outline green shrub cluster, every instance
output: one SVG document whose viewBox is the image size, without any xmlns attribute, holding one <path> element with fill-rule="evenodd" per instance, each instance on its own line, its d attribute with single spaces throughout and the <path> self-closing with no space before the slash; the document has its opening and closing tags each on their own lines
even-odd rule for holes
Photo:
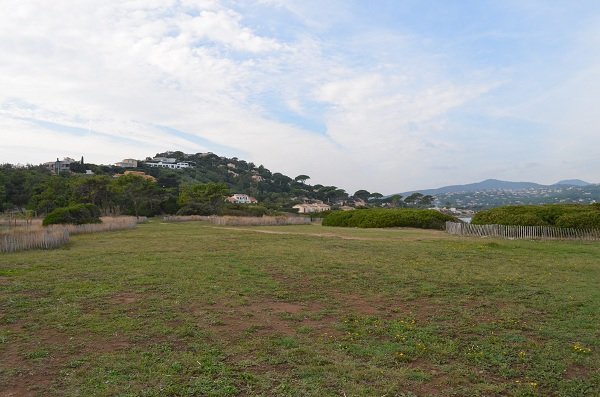
<svg viewBox="0 0 600 397">
<path fill-rule="evenodd" d="M 591 229 L 600 228 L 600 206 L 595 204 L 589 205 L 565 204 L 553 204 L 551 205 L 536 205 L 508 206 L 500 207 L 477 213 L 472 220 L 472 224 L 493 224 L 527 226 L 553 226 L 565 228 Z"/>
<path fill-rule="evenodd" d="M 224 207 L 220 214 L 220 215 L 233 216 L 237 216 L 260 217 L 269 214 L 269 210 L 265 207 L 260 205 L 252 204 L 229 204 Z"/>
<path fill-rule="evenodd" d="M 100 211 L 97 206 L 90 204 L 77 204 L 69 206 L 57 208 L 52 211 L 43 219 L 43 226 L 55 224 L 78 224 L 101 223 L 100 216 Z"/>
<path fill-rule="evenodd" d="M 323 221 L 324 226 L 358 227 L 363 228 L 409 227 L 429 229 L 445 229 L 445 221 L 452 221 L 459 222 L 456 218 L 439 212 L 434 210 L 428 210 L 403 208 L 401 209 L 360 209 L 349 211 L 344 211 L 334 212 L 326 216 Z"/>
</svg>

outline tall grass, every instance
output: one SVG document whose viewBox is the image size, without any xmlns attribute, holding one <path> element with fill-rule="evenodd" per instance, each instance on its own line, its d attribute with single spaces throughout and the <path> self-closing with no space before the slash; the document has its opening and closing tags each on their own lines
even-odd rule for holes
<svg viewBox="0 0 600 397">
<path fill-rule="evenodd" d="M 0 234 L 0 252 L 5 253 L 33 249 L 47 249 L 56 248 L 68 243 L 70 234 L 66 228 L 55 229 L 27 230 L 17 230 L 10 232 Z"/>
<path fill-rule="evenodd" d="M 194 215 L 180 216 L 174 215 L 176 216 L 164 216 L 162 219 L 167 222 L 180 222 L 199 221 L 207 221 L 212 217 L 210 216 Z"/>
<path fill-rule="evenodd" d="M 209 222 L 216 225 L 239 226 L 264 226 L 287 225 L 296 225 L 311 224 L 311 219 L 307 217 L 270 216 L 256 217 L 242 217 L 224 216 L 222 217 L 214 217 L 209 219 Z"/>
<path fill-rule="evenodd" d="M 41 220 L 33 220 L 28 226 L 18 227 L 5 232 L 0 233 L 0 252 L 13 252 L 34 249 L 49 249 L 56 248 L 68 243 L 70 235 L 74 234 L 91 233 L 120 230 L 135 228 L 138 223 L 144 222 L 148 219 L 144 217 L 137 218 L 133 217 L 124 216 L 122 217 L 108 217 L 102 218 L 102 223 L 98 224 L 70 225 L 55 225 L 44 227 L 41 224 Z"/>
<path fill-rule="evenodd" d="M 145 222 L 148 218 L 142 217 L 139 218 L 127 216 L 120 217 L 102 217 L 102 223 L 96 224 L 92 224 L 72 225 L 68 224 L 64 225 L 53 225 L 46 227 L 49 229 L 55 229 L 57 230 L 64 229 L 68 230 L 70 234 L 75 234 L 92 233 L 110 231 L 129 229 L 135 228 L 137 224 Z"/>
<path fill-rule="evenodd" d="M 204 216 L 192 215 L 190 216 L 167 216 L 163 217 L 163 221 L 174 222 L 201 221 L 206 221 L 212 224 L 230 226 L 264 226 L 287 225 L 296 225 L 311 224 L 311 219 L 307 217 L 275 216 L 252 217 L 240 216 Z"/>
</svg>

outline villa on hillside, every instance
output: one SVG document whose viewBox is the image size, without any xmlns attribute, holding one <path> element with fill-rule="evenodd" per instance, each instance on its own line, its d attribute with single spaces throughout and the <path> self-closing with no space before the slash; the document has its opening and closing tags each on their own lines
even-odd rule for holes
<svg viewBox="0 0 600 397">
<path fill-rule="evenodd" d="M 62 161 L 57 158 L 56 161 L 48 162 L 44 163 L 43 165 L 49 169 L 52 173 L 57 174 L 58 174 L 65 171 L 70 171 L 70 166 L 72 163 L 76 163 L 77 161 L 71 158 L 67 157 L 65 157 Z"/>
<path fill-rule="evenodd" d="M 166 157 L 155 157 L 150 161 L 146 161 L 146 165 L 150 167 L 169 168 L 176 170 L 179 170 L 185 168 L 189 168 L 193 165 L 186 161 L 177 162 L 177 159 Z"/>
<path fill-rule="evenodd" d="M 134 159 L 124 159 L 120 162 L 115 163 L 115 166 L 123 168 L 137 168 L 138 164 L 138 161 Z"/>
<path fill-rule="evenodd" d="M 241 204 L 251 204 L 258 203 L 257 199 L 246 194 L 235 194 L 227 198 L 224 200 L 230 203 Z"/>
<path fill-rule="evenodd" d="M 117 174 L 113 175 L 114 178 L 123 177 L 121 176 L 130 175 L 134 175 L 143 177 L 143 178 L 156 183 L 157 179 L 156 178 L 150 175 L 148 175 L 141 171 L 132 171 L 128 170 L 130 171 L 126 171 L 122 174 Z"/>
<path fill-rule="evenodd" d="M 298 204 L 292 207 L 293 208 L 298 210 L 298 213 L 314 213 L 326 211 L 330 210 L 331 208 L 330 206 L 321 202 L 322 203 L 310 203 Z"/>
</svg>

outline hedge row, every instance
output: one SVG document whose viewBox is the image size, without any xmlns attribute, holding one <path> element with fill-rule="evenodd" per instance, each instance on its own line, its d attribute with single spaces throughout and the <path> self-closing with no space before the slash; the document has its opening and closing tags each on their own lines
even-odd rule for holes
<svg viewBox="0 0 600 397">
<path fill-rule="evenodd" d="M 450 221 L 459 222 L 456 218 L 433 210 L 411 209 L 356 209 L 358 210 L 333 212 L 325 217 L 323 221 L 324 226 L 356 227 L 363 228 L 411 227 L 429 229 L 445 229 L 445 221 Z"/>
<path fill-rule="evenodd" d="M 551 205 L 536 205 L 510 206 L 500 207 L 477 213 L 472 220 L 472 224 L 492 224 L 526 226 L 552 226 L 564 228 L 591 229 L 600 228 L 600 204 L 585 205 L 569 204 L 555 204 Z"/>
<path fill-rule="evenodd" d="M 82 224 L 101 223 L 100 217 L 101 213 L 97 206 L 90 204 L 77 204 L 66 207 L 56 208 L 45 217 L 42 224 L 45 226 L 53 224 L 73 224 L 77 225 Z"/>
</svg>

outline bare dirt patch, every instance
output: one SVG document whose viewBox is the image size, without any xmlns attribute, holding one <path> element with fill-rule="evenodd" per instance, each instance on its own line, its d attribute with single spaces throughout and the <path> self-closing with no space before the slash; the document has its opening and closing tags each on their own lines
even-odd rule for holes
<svg viewBox="0 0 600 397">
<path fill-rule="evenodd" d="M 106 338 L 98 336 L 80 335 L 72 336 L 54 329 L 37 330 L 36 334 L 41 336 L 32 340 L 19 338 L 19 335 L 28 332 L 22 325 L 14 324 L 10 327 L 9 341 L 4 349 L 0 351 L 0 368 L 12 374 L 10 378 L 0 378 L 0 396 L 20 397 L 25 396 L 46 396 L 52 385 L 58 384 L 61 372 L 71 360 L 88 355 L 108 353 L 127 348 L 131 345 L 125 338 L 112 335 Z"/>
<path fill-rule="evenodd" d="M 256 229 L 247 228 L 231 227 L 217 227 L 220 229 L 234 230 L 241 231 L 247 231 L 266 234 L 285 235 L 293 235 L 306 236 L 328 238 L 337 238 L 345 240 L 352 240 L 375 241 L 387 241 L 390 239 L 376 238 L 363 237 L 351 236 L 340 235 L 333 233 L 310 233 L 290 232 L 276 231 Z"/>
<path fill-rule="evenodd" d="M 279 301 L 260 300 L 246 305 L 234 307 L 221 303 L 191 309 L 192 315 L 202 321 L 206 321 L 207 316 L 216 320 L 216 325 L 227 331 L 222 334 L 224 338 L 233 341 L 251 335 L 276 334 L 291 335 L 296 334 L 298 327 L 308 327 L 317 332 L 332 329 L 333 324 L 338 320 L 329 316 L 325 316 L 321 313 L 323 306 L 317 303 L 298 303 Z"/>
<path fill-rule="evenodd" d="M 590 369 L 578 364 L 573 364 L 568 366 L 565 373 L 565 379 L 588 378 L 590 375 Z"/>
</svg>

